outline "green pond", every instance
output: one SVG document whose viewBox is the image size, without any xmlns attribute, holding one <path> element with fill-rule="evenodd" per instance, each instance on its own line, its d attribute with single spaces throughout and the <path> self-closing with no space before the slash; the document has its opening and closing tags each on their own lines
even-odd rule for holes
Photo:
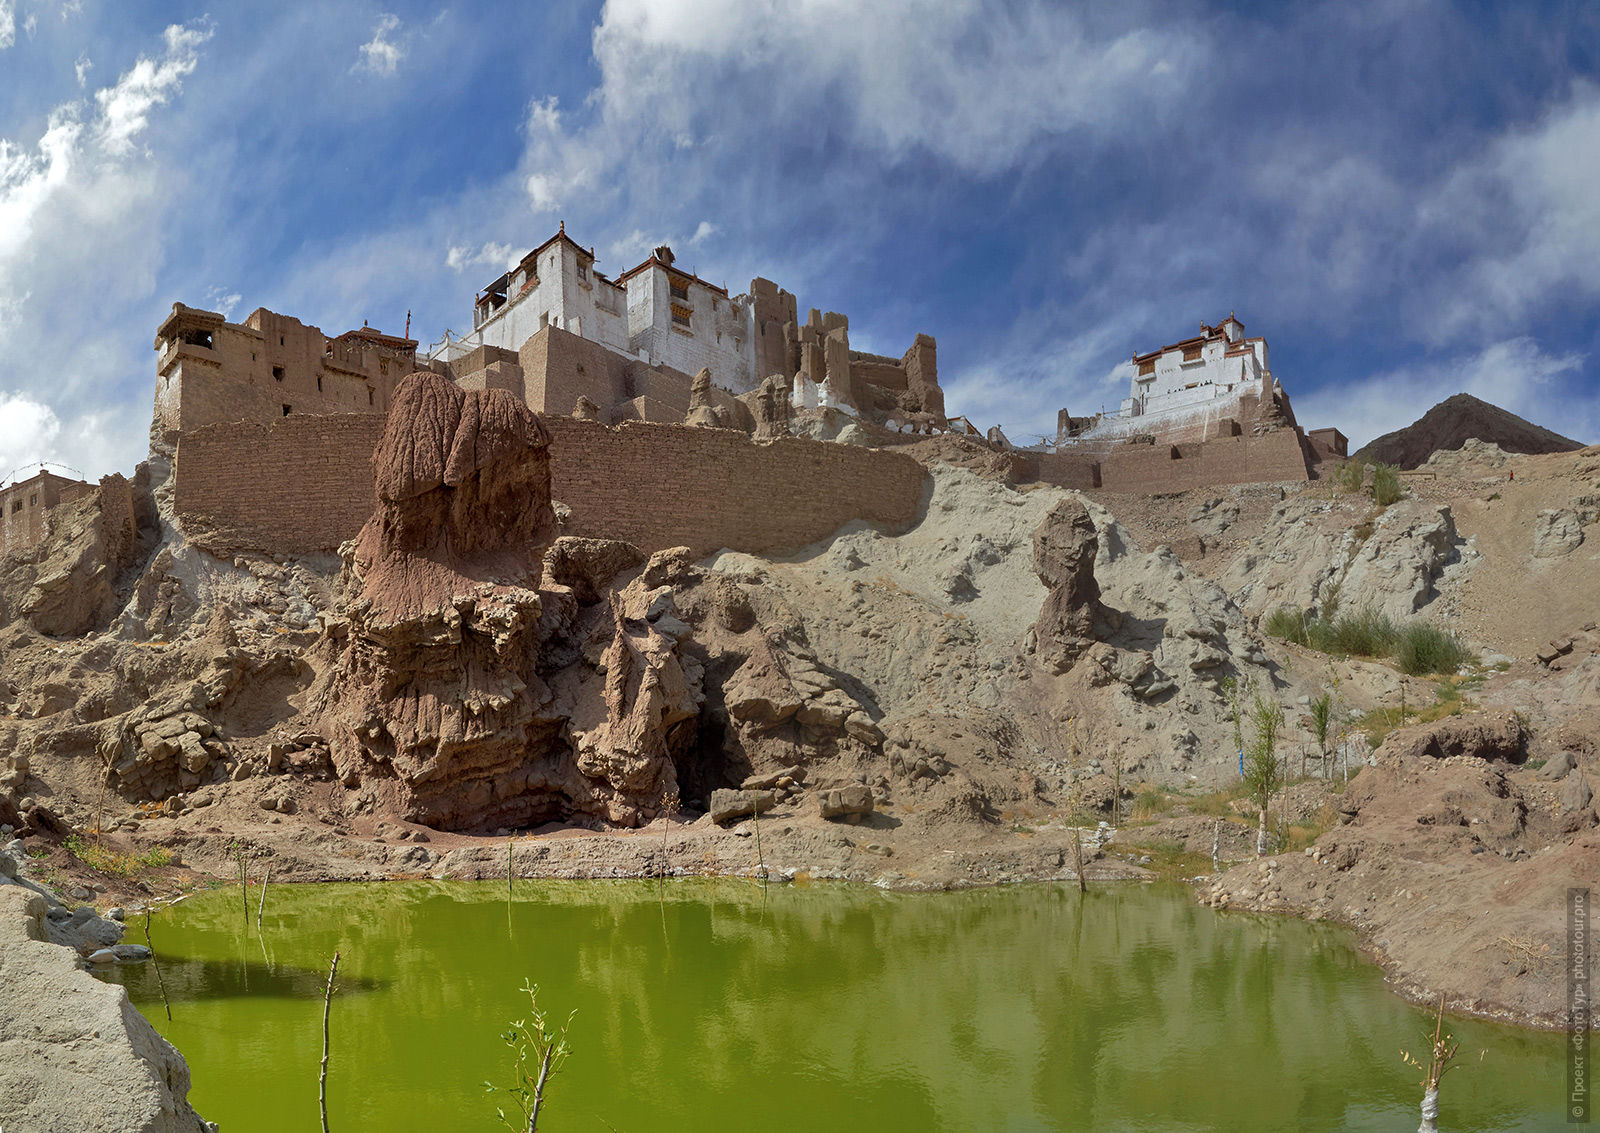
<svg viewBox="0 0 1600 1133">
<path fill-rule="evenodd" d="M 432 882 L 271 887 L 261 932 L 242 918 L 238 890 L 206 891 L 151 918 L 173 1022 L 165 1020 L 153 966 L 116 969 L 140 1010 L 185 1053 L 194 1075 L 193 1104 L 226 1133 L 318 1128 L 317 1077 L 327 959 L 343 953 L 331 1012 L 330 1127 L 336 1133 L 501 1129 L 483 1082 L 509 1080 L 505 1025 L 524 1014 L 526 978 L 553 1019 L 571 1017 L 571 1056 L 552 1084 L 541 1130 L 652 1130 L 1409 1130 L 1417 1126 L 1418 1073 L 1400 1062 L 1400 1047 L 1421 1051 L 1432 1019 L 1391 995 L 1342 929 L 1201 909 L 1178 885 L 1121 886 L 1088 893 L 1047 885 L 939 894 L 894 894 L 863 887 L 705 882 L 518 882 L 510 903 L 503 883 Z M 1445 1079 L 1441 1125 L 1445 1130 L 1550 1130 L 1562 1122 L 1563 1065 L 1561 1037 L 1457 1019 L 1461 1066 Z"/>
</svg>

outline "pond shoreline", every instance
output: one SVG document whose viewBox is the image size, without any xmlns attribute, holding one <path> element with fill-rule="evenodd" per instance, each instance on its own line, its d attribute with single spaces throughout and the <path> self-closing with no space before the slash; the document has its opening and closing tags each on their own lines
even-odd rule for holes
<svg viewBox="0 0 1600 1133">
<path fill-rule="evenodd" d="M 237 883 L 241 851 L 254 900 L 258 883 L 270 873 L 270 886 L 310 882 L 439 879 L 484 880 L 506 878 L 508 846 L 516 878 L 559 880 L 648 880 L 660 877 L 759 877 L 763 868 L 769 881 L 843 881 L 902 891 L 948 891 L 1030 882 L 1072 883 L 1076 880 L 1071 827 L 1039 822 L 1024 833 L 946 827 L 946 844 L 937 844 L 883 824 L 844 825 L 806 816 L 776 814 L 722 828 L 704 817 L 687 823 L 657 824 L 640 830 L 607 831 L 554 827 L 510 837 L 444 833 L 392 822 L 367 830 L 332 830 L 294 819 L 229 832 L 185 823 L 141 844 L 162 846 L 178 857 L 192 886 L 201 876 L 223 885 Z M 1441 991 L 1448 995 L 1447 1012 L 1547 1031 L 1562 1029 L 1565 1017 L 1524 999 L 1499 999 L 1460 979 L 1438 982 L 1423 978 L 1389 946 L 1381 926 L 1364 920 L 1342 904 L 1295 902 L 1274 889 L 1248 885 L 1253 871 L 1270 867 L 1274 877 L 1296 876 L 1311 865 L 1301 854 L 1224 864 L 1224 873 L 1173 873 L 1172 862 L 1152 862 L 1140 844 L 1092 836 L 1083 850 L 1089 886 L 1167 877 L 1192 883 L 1198 901 L 1236 910 L 1328 922 L 1352 929 L 1361 952 L 1382 971 L 1395 994 L 1420 1005 L 1436 1005 Z M 117 904 L 149 904 L 152 896 L 126 887 L 105 896 Z"/>
</svg>

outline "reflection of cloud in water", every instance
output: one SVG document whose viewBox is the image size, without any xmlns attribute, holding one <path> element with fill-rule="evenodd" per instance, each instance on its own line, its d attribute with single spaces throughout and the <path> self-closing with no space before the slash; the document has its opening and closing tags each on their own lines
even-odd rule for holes
<svg viewBox="0 0 1600 1133">
<path fill-rule="evenodd" d="M 206 894 L 155 918 L 154 932 L 176 1013 L 171 1035 L 196 1065 L 197 1106 L 228 1129 L 252 1128 L 223 1093 L 302 1089 L 315 1054 L 326 957 L 341 948 L 341 999 L 335 1004 L 338 1062 L 359 1085 L 360 1127 L 453 1128 L 484 1109 L 479 1084 L 505 1061 L 497 1033 L 525 1006 L 515 991 L 526 976 L 541 985 L 541 1003 L 558 1019 L 574 1008 L 573 1049 L 556 1098 L 573 1124 L 625 1128 L 1127 1128 L 1236 1128 L 1242 1111 L 1253 1128 L 1378 1128 L 1415 1105 L 1394 1051 L 1415 1038 L 1421 1014 L 1392 998 L 1341 929 L 1216 913 L 1172 887 L 1127 887 L 1079 895 L 1061 886 L 919 895 L 837 886 L 759 886 L 746 881 L 690 880 L 658 887 L 648 882 L 517 882 L 509 923 L 503 883 L 434 882 L 286 887 L 269 895 L 264 941 L 244 940 L 236 895 Z M 1527 1099 L 1558 1063 L 1551 1038 L 1498 1033 L 1493 1069 L 1474 1068 L 1474 1103 L 1484 1121 Z M 152 975 L 127 978 L 136 999 L 160 1022 Z"/>
</svg>

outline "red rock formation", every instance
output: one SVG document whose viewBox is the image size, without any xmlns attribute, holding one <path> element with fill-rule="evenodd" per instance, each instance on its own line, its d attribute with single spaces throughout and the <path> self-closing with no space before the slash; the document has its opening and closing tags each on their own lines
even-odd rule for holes
<svg viewBox="0 0 1600 1133">
<path fill-rule="evenodd" d="M 614 650 L 607 658 L 606 696 L 589 704 L 553 694 L 540 664 L 553 634 L 572 631 L 582 600 L 596 601 L 603 581 L 585 574 L 582 592 L 555 582 L 542 592 L 546 548 L 554 537 L 546 431 L 532 412 L 504 391 L 464 391 L 440 376 L 418 373 L 398 390 L 374 462 L 379 506 L 356 540 L 348 566 L 347 626 L 335 626 L 334 663 L 320 690 L 323 720 L 337 773 L 357 794 L 354 806 L 378 805 L 432 826 L 461 829 L 524 825 L 553 818 L 591 815 L 618 822 L 638 821 L 675 787 L 665 732 L 697 710 L 648 667 Z M 574 749 L 568 734 L 574 717 L 597 717 Z M 608 556 L 616 565 L 638 560 L 636 554 Z M 560 564 L 580 556 L 556 555 Z"/>
</svg>

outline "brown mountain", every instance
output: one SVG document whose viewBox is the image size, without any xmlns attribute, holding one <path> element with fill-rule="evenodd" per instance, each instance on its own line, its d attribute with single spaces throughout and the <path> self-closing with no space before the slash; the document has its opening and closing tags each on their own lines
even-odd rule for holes
<svg viewBox="0 0 1600 1133">
<path fill-rule="evenodd" d="M 1405 470 L 1422 465 L 1434 451 L 1459 449 L 1467 439 L 1474 438 L 1497 445 L 1506 452 L 1525 453 L 1544 453 L 1570 451 L 1584 447 L 1581 443 L 1531 423 L 1508 411 L 1462 392 L 1452 396 L 1433 407 L 1411 425 L 1375 439 L 1355 454 L 1357 458 L 1396 465 Z"/>
</svg>

